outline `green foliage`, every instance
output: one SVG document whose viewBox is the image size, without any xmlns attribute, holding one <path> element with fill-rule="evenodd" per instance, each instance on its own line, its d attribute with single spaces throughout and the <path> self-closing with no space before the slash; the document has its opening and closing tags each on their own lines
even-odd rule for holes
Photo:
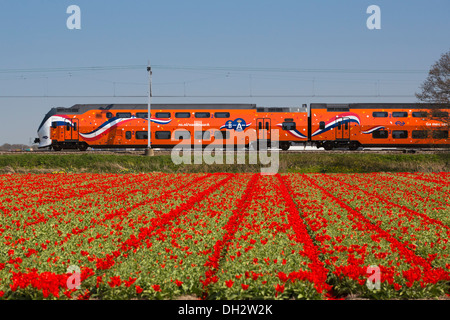
<svg viewBox="0 0 450 320">
<path fill-rule="evenodd" d="M 227 164 L 224 157 L 224 164 L 186 164 L 176 165 L 172 160 L 170 155 L 160 155 L 149 157 L 138 155 L 71 154 L 52 154 L 46 155 L 29 153 L 31 154 L 7 155 L 0 155 L 0 173 L 43 173 L 62 172 L 73 173 L 80 172 L 103 173 L 134 173 L 157 172 L 174 173 L 229 172 L 233 173 L 248 172 L 260 172 L 263 164 L 249 164 L 248 156 L 247 154 L 245 164 Z M 450 168 L 450 157 L 448 153 L 436 154 L 367 154 L 363 153 L 345 154 L 319 153 L 291 153 L 287 154 L 279 153 L 279 173 L 357 173 L 380 172 L 448 172 Z"/>
</svg>

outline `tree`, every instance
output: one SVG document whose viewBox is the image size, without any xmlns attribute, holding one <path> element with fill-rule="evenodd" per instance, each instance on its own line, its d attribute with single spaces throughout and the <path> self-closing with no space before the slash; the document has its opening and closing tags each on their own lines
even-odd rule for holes
<svg viewBox="0 0 450 320">
<path fill-rule="evenodd" d="M 450 103 L 450 51 L 441 56 L 441 58 L 434 64 L 430 70 L 427 78 L 420 88 L 421 92 L 416 94 L 417 99 L 423 102 L 430 103 Z"/>
<path fill-rule="evenodd" d="M 428 109 L 432 112 L 425 112 L 427 121 L 426 125 L 423 129 L 427 131 L 429 137 L 433 137 L 436 141 L 448 141 L 449 137 L 450 117 L 449 118 L 450 95 L 450 51 L 441 56 L 441 57 L 431 68 L 427 78 L 421 86 L 421 92 L 416 94 L 417 99 L 424 103 L 424 110 Z"/>
</svg>

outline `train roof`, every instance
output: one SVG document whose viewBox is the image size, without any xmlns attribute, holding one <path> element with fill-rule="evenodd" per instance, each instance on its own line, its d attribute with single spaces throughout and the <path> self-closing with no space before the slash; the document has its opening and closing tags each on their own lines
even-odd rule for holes
<svg viewBox="0 0 450 320">
<path fill-rule="evenodd" d="M 68 108 L 60 107 L 56 108 L 56 114 L 62 113 L 81 114 L 87 111 L 92 110 L 121 110 L 125 109 L 132 110 L 148 110 L 148 104 L 77 104 Z M 208 109 L 212 110 L 219 109 L 256 109 L 256 104 L 151 104 L 151 109 L 158 109 L 162 110 L 167 109 Z"/>
<path fill-rule="evenodd" d="M 433 103 L 435 104 L 419 103 L 357 103 L 337 104 L 317 103 L 313 103 L 309 105 L 311 109 L 327 109 L 331 111 L 341 111 L 344 109 L 442 109 L 442 108 L 446 109 L 450 107 L 450 104 L 441 104 Z"/>
<path fill-rule="evenodd" d="M 258 112 L 306 112 L 307 108 L 305 106 L 299 107 L 257 107 L 256 104 L 205 104 L 151 104 L 151 110 L 231 110 L 255 110 Z M 148 104 L 77 104 L 67 108 L 64 107 L 52 108 L 51 114 L 82 114 L 88 111 L 93 110 L 148 110 Z"/>
</svg>

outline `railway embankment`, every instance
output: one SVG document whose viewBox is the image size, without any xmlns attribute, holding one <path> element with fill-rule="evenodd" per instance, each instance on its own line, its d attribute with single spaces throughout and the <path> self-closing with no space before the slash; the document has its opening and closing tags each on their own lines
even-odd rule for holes
<svg viewBox="0 0 450 320">
<path fill-rule="evenodd" d="M 170 152 L 158 152 L 152 157 L 145 157 L 141 152 L 116 154 L 88 152 L 82 153 L 40 153 L 0 154 L 0 174 L 29 173 L 81 173 L 85 172 L 98 173 L 134 173 L 157 172 L 173 173 L 226 172 L 261 172 L 262 168 L 270 166 L 279 173 L 299 172 L 304 173 L 356 173 L 379 172 L 450 172 L 450 152 L 426 152 L 418 153 L 380 152 L 298 152 L 273 154 L 269 153 L 269 163 L 258 158 L 255 162 L 252 154 L 248 152 L 240 155 L 228 156 L 224 153 L 222 157 L 216 155 L 214 163 L 208 163 L 202 158 L 196 158 L 193 154 L 190 160 L 178 164 L 173 161 Z"/>
</svg>

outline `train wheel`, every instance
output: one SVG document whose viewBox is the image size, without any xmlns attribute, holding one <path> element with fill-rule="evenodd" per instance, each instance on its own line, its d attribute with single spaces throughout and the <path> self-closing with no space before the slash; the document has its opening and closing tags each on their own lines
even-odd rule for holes
<svg viewBox="0 0 450 320">
<path fill-rule="evenodd" d="M 52 145 L 52 149 L 55 151 L 61 151 L 62 149 L 62 147 L 60 145 L 56 144 L 54 145 Z"/>
<path fill-rule="evenodd" d="M 351 141 L 353 142 L 350 142 L 349 146 L 349 150 L 355 151 L 356 150 L 360 147 L 360 143 L 356 141 Z"/>
<path fill-rule="evenodd" d="M 78 149 L 81 151 L 86 151 L 88 147 L 88 145 L 84 143 L 83 143 L 79 145 Z"/>
<path fill-rule="evenodd" d="M 329 151 L 333 149 L 333 143 L 329 141 L 326 141 L 323 145 L 323 146 L 325 150 Z"/>
<path fill-rule="evenodd" d="M 290 146 L 290 143 L 288 142 L 280 142 L 280 149 L 284 151 L 285 151 L 289 150 Z"/>
</svg>

